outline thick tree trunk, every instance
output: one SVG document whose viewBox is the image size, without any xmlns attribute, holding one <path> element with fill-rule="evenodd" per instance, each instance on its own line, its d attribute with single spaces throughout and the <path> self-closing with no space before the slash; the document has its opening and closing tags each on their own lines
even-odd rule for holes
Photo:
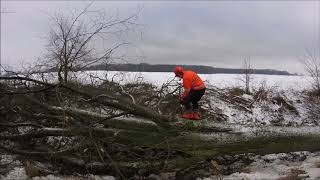
<svg viewBox="0 0 320 180">
<path fill-rule="evenodd" d="M 320 150 L 320 127 L 274 127 L 270 126 L 264 127 L 248 127 L 237 125 L 232 125 L 216 124 L 217 128 L 231 128 L 232 132 L 217 132 L 209 134 L 193 133 L 178 139 L 170 144 L 170 147 L 174 148 L 183 149 L 183 151 L 198 155 L 202 157 L 219 155 L 220 154 L 254 153 L 263 154 L 283 152 L 302 151 L 302 150 L 311 151 Z"/>
<path fill-rule="evenodd" d="M 101 128 L 94 128 L 78 127 L 65 129 L 59 128 L 43 128 L 37 131 L 21 135 L 0 136 L 0 140 L 19 140 L 31 138 L 41 138 L 49 136 L 83 136 L 105 140 L 112 138 L 113 142 L 125 143 L 129 145 L 134 145 L 154 147 L 164 148 L 168 147 L 201 157 L 206 157 L 215 156 L 221 154 L 252 153 L 264 154 L 271 153 L 297 151 L 305 150 L 309 151 L 320 150 L 320 127 L 266 127 L 256 128 L 234 125 L 217 124 L 215 127 L 206 128 L 216 130 L 212 133 L 200 133 L 195 130 L 182 131 L 179 135 L 161 132 L 162 131 L 151 131 L 151 129 L 144 131 L 140 130 L 136 131 L 121 130 Z M 231 129 L 231 132 L 221 131 L 224 129 Z M 134 130 L 134 124 L 132 124 Z"/>
</svg>

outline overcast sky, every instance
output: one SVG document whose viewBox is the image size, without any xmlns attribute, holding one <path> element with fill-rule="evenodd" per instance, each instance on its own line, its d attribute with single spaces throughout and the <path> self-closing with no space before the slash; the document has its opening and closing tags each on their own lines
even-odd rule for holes
<svg viewBox="0 0 320 180">
<path fill-rule="evenodd" d="M 303 55 L 307 49 L 310 50 L 319 49 L 320 43 L 320 1 L 205 1 L 201 2 L 191 1 L 184 2 L 180 1 L 173 2 L 165 1 L 132 1 L 128 2 L 96 1 L 89 9 L 105 8 L 109 13 L 118 12 L 125 17 L 135 12 L 142 7 L 138 21 L 141 25 L 138 29 L 138 33 L 131 34 L 126 41 L 133 43 L 126 48 L 128 61 L 133 63 L 142 62 L 156 64 L 185 64 L 206 65 L 220 67 L 241 68 L 243 57 L 250 56 L 254 68 L 286 70 L 292 72 L 303 72 L 303 67 L 299 61 L 299 57 Z M 67 13 L 76 8 L 80 10 L 90 2 L 72 1 L 1 1 L 1 11 L 14 13 L 1 13 L 1 56 L 2 64 L 9 66 L 19 66 L 23 63 L 32 63 L 44 54 L 46 42 L 44 38 L 49 31 L 49 15 L 59 10 Z"/>
</svg>

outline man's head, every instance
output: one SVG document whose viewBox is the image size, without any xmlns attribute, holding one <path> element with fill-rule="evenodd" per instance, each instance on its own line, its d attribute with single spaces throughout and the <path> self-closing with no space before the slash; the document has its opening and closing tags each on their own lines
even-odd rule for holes
<svg viewBox="0 0 320 180">
<path fill-rule="evenodd" d="M 176 66 L 174 70 L 175 76 L 178 77 L 182 78 L 183 76 L 183 71 L 184 69 L 180 66 Z"/>
</svg>

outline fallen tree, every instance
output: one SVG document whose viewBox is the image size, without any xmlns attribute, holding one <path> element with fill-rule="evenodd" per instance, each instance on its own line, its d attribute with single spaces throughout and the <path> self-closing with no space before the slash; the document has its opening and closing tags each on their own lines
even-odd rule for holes
<svg viewBox="0 0 320 180">
<path fill-rule="evenodd" d="M 175 116 L 169 116 L 158 112 L 165 112 L 170 99 L 172 105 L 177 97 L 176 88 L 172 90 L 162 87 L 160 93 L 152 87 L 142 84 L 123 86 L 119 89 L 119 84 L 108 84 L 108 93 L 105 88 L 73 84 L 51 84 L 25 77 L 14 76 L 12 77 L 0 77 L 1 82 L 0 97 L 1 101 L 0 114 L 4 115 L 0 123 L 0 149 L 5 152 L 48 163 L 60 162 L 56 166 L 66 166 L 72 164 L 76 166 L 73 170 L 77 172 L 82 172 L 103 173 L 118 175 L 123 178 L 132 176 L 136 173 L 142 175 L 174 169 L 179 170 L 192 166 L 197 162 L 225 154 L 254 153 L 262 154 L 306 150 L 312 151 L 320 149 L 320 132 L 318 127 L 281 127 L 267 126 L 255 127 L 233 124 L 219 123 L 213 120 L 227 118 L 222 114 L 213 109 L 202 109 L 207 118 L 207 122 L 187 122 Z M 260 96 L 250 102 L 236 95 L 229 96 L 214 89 L 208 89 L 212 94 L 234 105 L 241 105 L 239 109 L 248 112 L 252 104 L 259 100 Z M 135 86 L 149 87 L 148 94 L 142 94 L 133 90 Z M 292 105 L 281 97 L 281 102 L 288 108 L 292 109 Z M 185 122 L 183 126 L 176 126 L 176 121 Z M 147 169 L 146 172 L 138 172 L 140 169 Z M 57 145 L 53 145 L 52 141 L 58 141 Z M 178 114 L 174 110 L 172 114 Z"/>
</svg>

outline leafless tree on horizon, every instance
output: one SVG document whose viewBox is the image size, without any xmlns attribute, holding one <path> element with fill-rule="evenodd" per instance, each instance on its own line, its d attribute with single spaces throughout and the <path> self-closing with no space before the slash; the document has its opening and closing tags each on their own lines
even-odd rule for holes
<svg viewBox="0 0 320 180">
<path fill-rule="evenodd" d="M 68 82 L 69 78 L 69 73 L 72 72 L 80 71 L 94 64 L 110 61 L 116 50 L 125 45 L 130 44 L 119 37 L 125 34 L 134 31 L 135 27 L 140 26 L 135 22 L 137 19 L 140 11 L 137 12 L 125 18 L 121 18 L 119 14 L 111 15 L 107 15 L 106 11 L 102 9 L 93 11 L 89 9 L 92 4 L 91 2 L 79 13 L 74 12 L 70 15 L 66 15 L 66 13 L 62 12 L 57 13 L 50 18 L 53 23 L 47 38 L 48 43 L 46 47 L 47 49 L 47 54 L 45 58 L 45 62 L 43 64 L 48 65 L 49 69 L 54 69 L 57 73 L 59 82 Z M 112 42 L 111 38 L 117 38 Z"/>
<path fill-rule="evenodd" d="M 250 89 L 252 78 L 253 70 L 251 66 L 251 59 L 249 55 L 248 57 L 244 57 L 243 60 L 243 73 L 239 79 L 240 81 L 244 83 L 245 91 L 246 93 L 250 93 Z"/>
<path fill-rule="evenodd" d="M 320 59 L 319 55 L 317 55 L 316 51 L 312 52 L 310 51 L 306 51 L 306 53 L 300 60 L 300 61 L 304 66 L 305 69 L 308 74 L 312 79 L 312 83 L 313 87 L 316 92 L 316 93 L 320 95 Z"/>
</svg>

